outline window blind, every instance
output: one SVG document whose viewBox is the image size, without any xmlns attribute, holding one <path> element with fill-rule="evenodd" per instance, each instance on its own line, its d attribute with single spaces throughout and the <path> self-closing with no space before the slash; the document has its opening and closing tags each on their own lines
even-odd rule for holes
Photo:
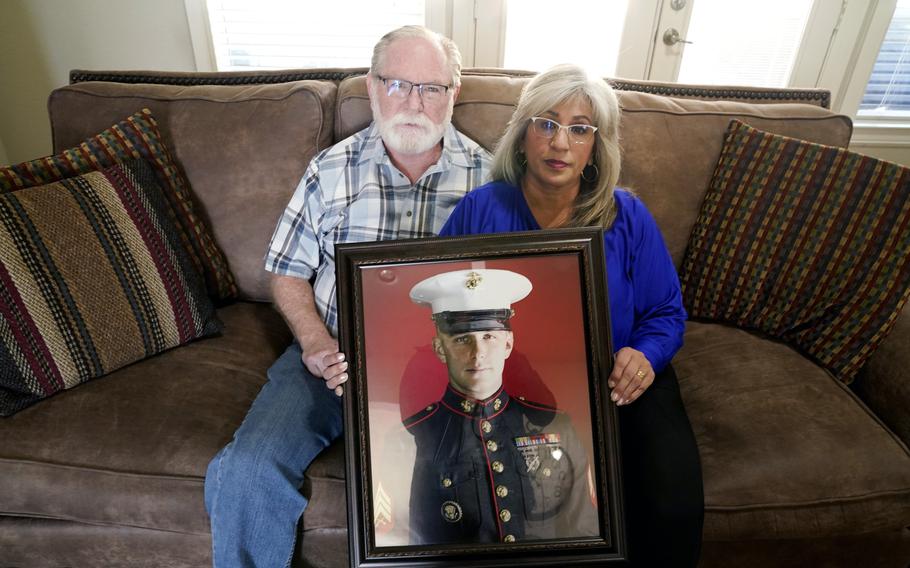
<svg viewBox="0 0 910 568">
<path fill-rule="evenodd" d="M 425 0 L 333 0 L 329 2 L 300 0 L 206 0 L 215 57 L 218 71 L 326 67 L 369 67 L 373 47 L 380 37 L 392 29 L 409 24 L 425 24 Z"/>
<path fill-rule="evenodd" d="M 693 6 L 686 38 L 694 43 L 685 46 L 677 81 L 684 83 L 741 85 L 771 87 L 785 87 L 788 83 L 812 5 L 812 0 L 765 0 L 761 2 L 731 2 L 727 0 L 697 0 Z"/>
<path fill-rule="evenodd" d="M 910 0 L 899 0 L 876 61 L 859 109 L 859 115 L 910 115 Z"/>
</svg>

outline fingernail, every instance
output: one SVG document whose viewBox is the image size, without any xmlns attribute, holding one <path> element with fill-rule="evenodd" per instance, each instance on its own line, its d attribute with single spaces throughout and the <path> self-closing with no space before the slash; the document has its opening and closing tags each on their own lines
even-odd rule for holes
<svg viewBox="0 0 910 568">
<path fill-rule="evenodd" d="M 621 406 L 626 404 L 628 402 L 624 399 L 620 399 L 617 403 L 618 406 Z"/>
<path fill-rule="evenodd" d="M 615 382 L 611 381 L 609 381 L 608 384 L 609 388 L 611 388 L 611 389 L 615 387 Z"/>
<path fill-rule="evenodd" d="M 611 397 L 612 401 L 616 402 L 618 399 L 619 398 L 617 392 L 616 394 L 615 392 L 611 394 Z"/>
</svg>

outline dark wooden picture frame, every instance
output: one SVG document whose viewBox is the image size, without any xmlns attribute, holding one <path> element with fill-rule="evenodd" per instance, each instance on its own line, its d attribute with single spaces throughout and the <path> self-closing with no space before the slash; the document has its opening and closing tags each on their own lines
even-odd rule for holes
<svg viewBox="0 0 910 568">
<path fill-rule="evenodd" d="M 613 364 L 602 233 L 600 229 L 581 228 L 504 234 L 347 244 L 336 246 L 340 343 L 349 363 L 349 380 L 345 386 L 344 411 L 350 561 L 352 566 L 492 566 L 595 565 L 624 560 L 627 552 L 623 516 L 617 417 L 605 383 Z M 412 414 L 430 410 L 447 383 L 445 368 L 421 342 L 429 343 L 436 331 L 427 309 L 411 302 L 407 292 L 418 281 L 434 274 L 477 267 L 507 269 L 527 275 L 535 290 L 516 306 L 513 327 L 516 348 L 508 358 L 503 380 L 516 400 L 524 389 L 532 399 L 567 411 L 587 458 L 585 495 L 596 519 L 596 534 L 565 536 L 501 542 L 436 542 L 413 544 L 415 529 L 404 524 L 414 504 L 409 492 L 415 449 L 398 451 L 412 443 L 401 422 Z M 426 504 L 446 517 L 446 505 L 460 520 L 461 504 Z M 526 443 L 527 437 L 514 437 L 514 446 Z M 523 462 L 513 462 L 533 468 L 526 453 Z M 482 482 L 479 473 L 474 480 L 477 489 Z M 525 341 L 527 352 L 516 355 Z M 501 535 L 505 524 L 496 520 Z"/>
</svg>

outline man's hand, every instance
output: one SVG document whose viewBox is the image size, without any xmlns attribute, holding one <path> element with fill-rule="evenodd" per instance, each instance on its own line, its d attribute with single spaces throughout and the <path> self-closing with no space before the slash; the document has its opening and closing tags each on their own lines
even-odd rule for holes
<svg viewBox="0 0 910 568">
<path fill-rule="evenodd" d="M 325 380 L 327 388 L 333 389 L 336 395 L 341 396 L 343 392 L 342 384 L 348 380 L 348 364 L 343 353 L 339 351 L 336 344 L 333 348 L 321 349 L 310 354 L 306 350 L 302 355 L 302 361 L 311 374 Z"/>
<path fill-rule="evenodd" d="M 616 352 L 614 367 L 608 381 L 608 385 L 612 390 L 611 398 L 618 406 L 629 404 L 638 398 L 653 382 L 655 374 L 651 365 L 642 352 L 629 347 L 625 347 Z"/>
<path fill-rule="evenodd" d="M 348 367 L 344 354 L 340 352 L 337 341 L 330 335 L 316 309 L 312 285 L 306 280 L 294 277 L 273 275 L 271 282 L 271 288 L 276 306 L 284 317 L 301 346 L 303 352 L 302 362 L 311 374 L 326 381 L 328 388 L 333 389 L 338 396 L 342 395 L 343 390 L 341 386 L 348 378 L 346 371 Z"/>
</svg>

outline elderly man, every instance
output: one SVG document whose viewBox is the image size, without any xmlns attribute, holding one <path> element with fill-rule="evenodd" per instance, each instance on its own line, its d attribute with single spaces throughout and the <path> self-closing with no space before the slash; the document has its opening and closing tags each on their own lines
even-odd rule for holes
<svg viewBox="0 0 910 568">
<path fill-rule="evenodd" d="M 431 307 L 437 332 L 432 344 L 438 358 L 448 368 L 449 384 L 441 400 L 404 421 L 404 426 L 415 439 L 416 451 L 409 503 L 410 541 L 416 544 L 499 542 L 508 543 L 599 535 L 597 513 L 589 486 L 586 454 L 567 415 L 555 409 L 508 393 L 502 387 L 502 372 L 515 342 L 509 321 L 513 313 L 511 305 L 527 296 L 533 287 L 526 277 L 511 271 L 478 269 L 446 272 L 420 282 L 410 291 L 413 302 Z"/>
<path fill-rule="evenodd" d="M 315 156 L 278 224 L 266 258 L 266 269 L 274 273 L 271 291 L 296 340 L 268 371 L 268 380 L 232 440 L 210 463 L 206 478 L 206 505 L 211 519 L 214 566 L 288 566 L 293 552 L 297 523 L 308 501 L 299 491 L 305 470 L 319 453 L 342 435 L 341 384 L 347 380 L 347 363 L 337 344 L 334 249 L 335 243 L 423 237 L 436 234 L 459 199 L 486 179 L 490 155 L 451 126 L 452 107 L 460 88 L 460 54 L 452 41 L 422 27 L 408 26 L 390 32 L 377 43 L 366 80 L 374 122 L 364 130 Z"/>
</svg>

